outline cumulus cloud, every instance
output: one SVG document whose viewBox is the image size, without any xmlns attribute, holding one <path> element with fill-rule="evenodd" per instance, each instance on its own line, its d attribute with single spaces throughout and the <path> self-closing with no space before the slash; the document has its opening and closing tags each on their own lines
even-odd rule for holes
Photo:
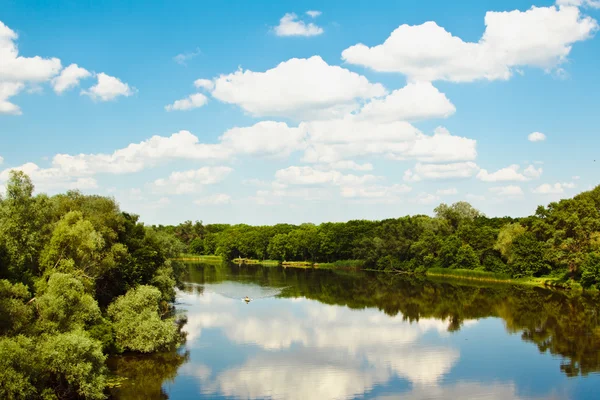
<svg viewBox="0 0 600 400">
<path fill-rule="evenodd" d="M 425 180 L 435 180 L 452 179 L 469 178 L 479 171 L 479 167 L 473 162 L 459 162 L 461 163 L 439 164 L 427 164 L 417 163 L 413 169 L 408 169 L 404 174 L 404 181 L 415 182 Z"/>
<path fill-rule="evenodd" d="M 275 116 L 297 118 L 311 118 L 341 116 L 359 108 L 359 99 L 367 99 L 384 95 L 387 90 L 380 84 L 372 84 L 363 76 L 338 66 L 328 65 L 319 55 L 306 59 L 290 59 L 264 72 L 242 71 L 220 76 L 214 80 L 214 88 L 211 93 L 213 97 L 223 102 L 237 105 L 254 116 Z"/>
<path fill-rule="evenodd" d="M 21 115 L 22 113 L 20 107 L 13 103 L 8 101 L 9 98 L 16 95 L 22 91 L 25 85 L 21 82 L 4 82 L 0 81 L 0 115 L 3 114 Z"/>
<path fill-rule="evenodd" d="M 326 121 L 314 121 L 300 124 L 308 132 L 307 145 L 303 161 L 313 163 L 331 163 L 359 156 L 379 155 L 395 160 L 414 159 L 426 162 L 450 162 L 476 159 L 476 140 L 453 135 L 443 128 L 437 128 L 432 136 L 424 134 L 409 123 L 400 121 L 382 123 L 360 120 L 352 115 L 345 118 Z"/>
<path fill-rule="evenodd" d="M 519 172 L 520 167 L 516 163 L 507 167 L 501 169 L 493 173 L 489 173 L 486 169 L 481 169 L 477 175 L 477 179 L 487 182 L 510 181 L 525 181 L 529 179 Z"/>
<path fill-rule="evenodd" d="M 184 99 L 177 100 L 172 104 L 165 106 L 165 111 L 173 111 L 177 110 L 181 111 L 185 111 L 201 107 L 208 102 L 208 98 L 204 94 L 200 93 L 196 93 L 191 95 Z"/>
<path fill-rule="evenodd" d="M 285 122 L 261 121 L 250 127 L 236 127 L 228 130 L 219 138 L 222 144 L 237 154 L 268 155 L 283 157 L 288 156 L 291 152 L 305 148 L 305 140 L 306 132 L 301 128 L 297 128 L 289 127 Z"/>
<path fill-rule="evenodd" d="M 536 168 L 532 165 L 530 165 L 524 170 L 523 174 L 527 177 L 531 179 L 536 179 L 540 178 L 543 172 L 543 171 L 542 167 Z"/>
<path fill-rule="evenodd" d="M 27 94 L 42 91 L 40 84 L 49 81 L 57 95 L 79 85 L 80 80 L 92 76 L 89 71 L 75 64 L 71 64 L 63 70 L 61 60 L 55 57 L 47 58 L 39 56 L 27 57 L 20 55 L 16 43 L 18 35 L 0 20 L 0 114 L 20 115 L 22 110 L 8 99 L 23 91 L 28 86 Z M 104 101 L 112 99 L 119 95 L 130 95 L 135 91 L 118 79 L 102 73 L 97 75 L 98 83 L 82 93 Z"/>
<path fill-rule="evenodd" d="M 0 182 L 4 183 L 9 179 L 9 175 L 11 170 L 21 171 L 27 174 L 32 180 L 35 185 L 38 192 L 53 192 L 61 190 L 68 190 L 77 189 L 81 190 L 92 189 L 98 189 L 97 181 L 91 177 L 75 177 L 58 168 L 42 168 L 34 163 L 27 163 L 20 166 L 7 168 L 0 172 Z"/>
<path fill-rule="evenodd" d="M 507 185 L 509 186 L 493 187 L 488 190 L 498 196 L 510 197 L 519 196 L 523 195 L 523 191 L 520 186 L 511 185 Z"/>
<path fill-rule="evenodd" d="M 493 80 L 510 78 L 519 67 L 536 67 L 548 70 L 556 67 L 566 61 L 574 43 L 588 39 L 598 30 L 598 23 L 590 17 L 582 15 L 577 7 L 551 7 L 533 7 L 526 11 L 487 12 L 485 16 L 485 31 L 478 42 L 465 42 L 431 21 L 416 26 L 402 25 L 392 32 L 383 44 L 370 47 L 360 43 L 343 50 L 342 57 L 346 62 L 385 72 L 398 72 L 408 76 L 409 80 L 468 82 L 481 79 Z"/>
<path fill-rule="evenodd" d="M 311 22 L 312 23 L 307 23 L 299 19 L 295 13 L 287 13 L 279 20 L 279 25 L 274 28 L 274 31 L 277 36 L 303 36 L 305 37 L 316 36 L 321 34 L 325 31 L 320 27 Z M 317 11 L 308 11 L 306 14 L 313 18 L 321 14 Z"/>
<path fill-rule="evenodd" d="M 232 200 L 230 195 L 226 194 L 213 194 L 215 195 L 206 196 L 198 199 L 194 201 L 194 204 L 202 206 L 211 205 L 218 205 L 229 204 Z"/>
<path fill-rule="evenodd" d="M 53 78 L 51 82 L 54 90 L 57 94 L 61 94 L 67 90 L 71 89 L 79 85 L 80 80 L 90 77 L 92 74 L 85 69 L 80 67 L 76 64 L 72 64 L 67 67 L 61 71 L 61 73 L 57 77 Z"/>
<path fill-rule="evenodd" d="M 306 11 L 306 14 L 313 18 L 315 18 L 321 15 L 322 13 L 321 11 L 315 10 L 308 10 L 310 11 Z"/>
<path fill-rule="evenodd" d="M 540 132 L 534 132 L 528 135 L 528 139 L 529 141 L 534 142 L 545 141 L 546 139 L 546 135 Z"/>
<path fill-rule="evenodd" d="M 456 109 L 447 97 L 430 83 L 426 82 L 413 82 L 400 89 L 395 90 L 384 98 L 379 99 L 375 99 L 365 105 L 360 112 L 359 117 L 365 119 L 371 119 L 379 121 L 409 121 L 448 117 L 455 113 Z"/>
<path fill-rule="evenodd" d="M 145 168 L 170 159 L 207 160 L 223 160 L 231 156 L 231 151 L 218 144 L 207 144 L 199 143 L 199 138 L 188 131 L 181 131 L 166 137 L 157 135 L 138 143 L 133 143 L 124 148 L 116 150 L 111 154 L 98 153 L 94 154 L 81 154 L 77 155 L 61 154 L 55 155 L 52 161 L 53 167 L 57 168 L 74 175 L 85 175 L 101 173 L 123 174 L 141 171 Z"/>
<path fill-rule="evenodd" d="M 48 80 L 58 74 L 62 67 L 61 62 L 58 58 L 44 58 L 39 56 L 29 57 L 20 56 L 16 43 L 18 35 L 0 20 L 0 82 L 43 82 Z"/>
<path fill-rule="evenodd" d="M 433 204 L 439 201 L 440 200 L 439 196 L 434 195 L 429 193 L 421 192 L 413 201 L 419 204 L 428 205 Z"/>
<path fill-rule="evenodd" d="M 128 97 L 135 93 L 135 89 L 131 88 L 128 84 L 115 77 L 100 72 L 97 76 L 97 84 L 86 90 L 81 91 L 81 95 L 86 95 L 95 100 L 106 101 L 110 101 L 120 96 Z"/>
<path fill-rule="evenodd" d="M 198 79 L 194 81 L 194 86 L 199 89 L 212 90 L 214 87 L 214 83 L 212 80 L 208 79 Z"/>
<path fill-rule="evenodd" d="M 565 189 L 573 189 L 576 185 L 571 182 L 564 182 L 566 183 L 543 184 L 533 189 L 533 193 L 542 194 L 561 194 L 565 192 Z"/>
<path fill-rule="evenodd" d="M 204 167 L 195 170 L 179 171 L 171 173 L 167 179 L 158 179 L 153 182 L 152 186 L 155 191 L 177 194 L 182 194 L 195 193 L 201 191 L 203 186 L 210 185 L 221 182 L 233 171 L 230 167 L 219 166 L 217 167 Z"/>
</svg>

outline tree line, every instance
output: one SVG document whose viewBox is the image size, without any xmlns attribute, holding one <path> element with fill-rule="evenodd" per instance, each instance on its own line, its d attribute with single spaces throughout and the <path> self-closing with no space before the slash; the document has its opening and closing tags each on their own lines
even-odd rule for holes
<svg viewBox="0 0 600 400">
<path fill-rule="evenodd" d="M 419 215 L 388 219 L 380 221 L 354 220 L 342 223 L 260 226 L 194 223 L 187 221 L 176 226 L 155 226 L 157 230 L 171 235 L 181 241 L 189 253 L 220 256 L 225 260 L 244 258 L 261 260 L 300 261 L 344 264 L 343 260 L 359 260 L 358 264 L 368 269 L 422 272 L 432 268 L 462 269 L 500 273 L 514 278 L 548 276 L 578 281 L 585 287 L 596 286 L 600 283 L 600 186 L 571 198 L 538 207 L 534 215 L 523 218 L 488 218 L 465 201 L 450 205 L 441 204 L 435 209 L 435 216 Z"/>
<path fill-rule="evenodd" d="M 171 305 L 175 296 L 174 288 L 182 269 L 168 260 L 183 251 L 179 239 L 141 224 L 136 216 L 121 211 L 113 199 L 99 196 L 87 196 L 75 191 L 50 197 L 44 194 L 33 195 L 34 187 L 28 175 L 13 171 L 7 184 L 5 197 L 0 197 L 0 399 L 59 399 L 76 398 L 105 399 L 108 375 L 105 363 L 108 355 L 124 353 L 149 353 L 171 348 L 182 340 L 177 321 L 173 318 Z"/>
</svg>

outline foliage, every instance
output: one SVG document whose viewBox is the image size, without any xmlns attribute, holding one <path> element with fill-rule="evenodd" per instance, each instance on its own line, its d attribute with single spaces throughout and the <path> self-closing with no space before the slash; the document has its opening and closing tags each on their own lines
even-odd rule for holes
<svg viewBox="0 0 600 400">
<path fill-rule="evenodd" d="M 140 286 L 129 291 L 125 295 L 118 298 L 108 307 L 108 315 L 112 321 L 116 336 L 116 342 L 118 346 L 125 350 L 147 353 L 165 349 L 177 343 L 178 339 L 178 329 L 173 318 L 161 319 L 159 312 L 159 304 L 161 297 L 161 293 L 157 288 L 150 286 Z"/>
<path fill-rule="evenodd" d="M 135 215 L 122 212 L 113 198 L 89 196 L 73 191 L 50 197 L 43 194 L 35 195 L 32 181 L 22 172 L 11 171 L 7 186 L 7 193 L 0 203 L 0 398 L 52 399 L 63 398 L 104 398 L 106 379 L 105 359 L 107 354 L 124 350 L 147 352 L 166 347 L 178 339 L 178 327 L 169 319 L 162 320 L 160 313 L 170 313 L 175 295 L 174 288 L 182 271 L 181 264 L 167 260 L 185 250 L 184 244 L 171 232 L 144 226 Z M 126 293 L 134 293 L 140 287 L 139 293 L 150 293 L 152 305 L 142 310 L 130 311 L 126 300 L 113 301 Z M 136 337 L 125 337 L 123 325 L 129 322 L 134 324 Z M 111 303 L 115 304 L 110 315 L 106 310 Z"/>
</svg>

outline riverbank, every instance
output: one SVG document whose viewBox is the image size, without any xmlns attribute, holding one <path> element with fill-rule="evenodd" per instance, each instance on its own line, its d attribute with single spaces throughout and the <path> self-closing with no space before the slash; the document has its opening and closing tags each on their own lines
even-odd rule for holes
<svg viewBox="0 0 600 400">
<path fill-rule="evenodd" d="M 461 269 L 431 268 L 424 273 L 427 277 L 431 277 L 456 280 L 465 280 L 498 283 L 512 284 L 569 290 L 583 290 L 579 283 L 554 277 L 536 277 L 512 278 L 507 274 L 476 270 Z M 244 265 L 261 265 L 270 267 L 277 266 L 305 269 L 364 270 L 364 261 L 360 260 L 342 260 L 329 263 L 313 263 L 306 261 L 287 261 L 281 262 L 277 260 L 261 260 L 241 258 L 237 258 L 231 261 L 233 264 Z M 223 262 L 221 256 L 211 255 L 205 255 L 183 254 L 175 260 L 181 261 L 198 262 L 213 264 L 219 264 Z M 369 270 L 370 271 L 394 273 L 394 271 Z"/>
</svg>

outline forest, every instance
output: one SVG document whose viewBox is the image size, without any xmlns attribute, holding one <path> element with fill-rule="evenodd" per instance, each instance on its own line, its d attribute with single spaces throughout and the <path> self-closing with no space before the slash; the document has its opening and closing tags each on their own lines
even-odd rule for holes
<svg viewBox="0 0 600 400">
<path fill-rule="evenodd" d="M 137 216 L 120 211 L 114 199 L 97 196 L 86 196 L 74 191 L 50 197 L 43 194 L 33 195 L 34 185 L 24 173 L 13 171 L 7 184 L 5 196 L 0 199 L 0 399 L 61 399 L 74 398 L 101 399 L 106 397 L 109 378 L 106 363 L 108 355 L 121 354 L 150 353 L 175 347 L 182 340 L 179 321 L 174 318 L 172 304 L 180 270 L 170 259 L 182 251 L 178 241 L 172 237 L 141 224 Z"/>
<path fill-rule="evenodd" d="M 435 208 L 433 217 L 425 215 L 406 216 L 378 221 L 356 220 L 340 223 L 304 224 L 300 225 L 280 224 L 269 226 L 210 224 L 188 221 L 176 226 L 156 226 L 155 230 L 175 236 L 185 246 L 187 253 L 205 255 L 220 255 L 224 260 L 243 259 L 290 261 L 308 261 L 314 263 L 332 263 L 338 266 L 359 266 L 366 269 L 411 272 L 450 270 L 485 271 L 515 278 L 550 276 L 565 282 L 579 282 L 585 289 L 600 284 L 600 186 L 571 198 L 538 207 L 534 215 L 523 218 L 487 217 L 466 202 L 458 202 L 451 205 L 441 204 Z"/>
</svg>

